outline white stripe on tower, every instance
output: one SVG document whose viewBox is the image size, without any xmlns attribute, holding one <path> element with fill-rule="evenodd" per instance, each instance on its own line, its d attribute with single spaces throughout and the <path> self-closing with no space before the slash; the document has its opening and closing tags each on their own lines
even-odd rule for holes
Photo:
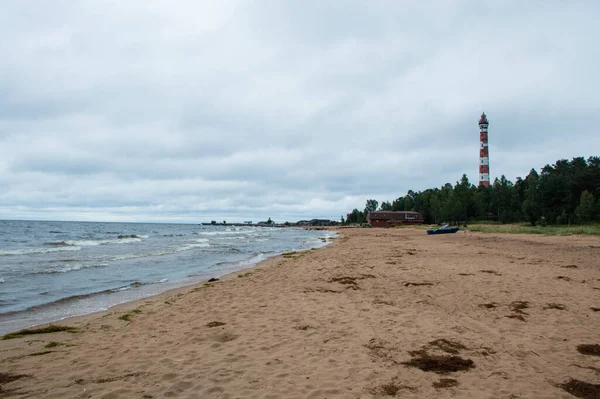
<svg viewBox="0 0 600 399">
<path fill-rule="evenodd" d="M 490 183 L 489 172 L 489 161 L 488 138 L 488 127 L 489 123 L 485 114 L 483 112 L 479 121 L 480 133 L 480 151 L 479 174 L 479 185 L 482 185 L 488 188 Z"/>
</svg>

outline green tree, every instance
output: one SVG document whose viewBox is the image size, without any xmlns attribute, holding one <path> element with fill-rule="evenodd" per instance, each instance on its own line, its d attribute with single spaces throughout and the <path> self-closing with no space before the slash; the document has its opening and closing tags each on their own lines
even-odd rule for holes
<svg viewBox="0 0 600 399">
<path fill-rule="evenodd" d="M 528 221 L 534 227 L 542 213 L 541 200 L 539 194 L 539 176 L 535 169 L 532 169 L 526 179 L 527 188 L 525 194 L 525 200 L 522 206 L 523 212 Z"/>
<path fill-rule="evenodd" d="M 578 221 L 583 224 L 588 223 L 593 219 L 595 208 L 595 200 L 593 194 L 586 190 L 582 192 L 580 198 L 580 202 L 578 206 L 575 211 Z"/>
<path fill-rule="evenodd" d="M 380 210 L 383 211 L 392 211 L 392 205 L 391 203 L 387 201 L 383 201 L 380 206 Z"/>
<path fill-rule="evenodd" d="M 372 212 L 376 211 L 378 207 L 378 201 L 373 199 L 368 199 L 366 202 L 365 209 L 365 213 Z"/>
</svg>

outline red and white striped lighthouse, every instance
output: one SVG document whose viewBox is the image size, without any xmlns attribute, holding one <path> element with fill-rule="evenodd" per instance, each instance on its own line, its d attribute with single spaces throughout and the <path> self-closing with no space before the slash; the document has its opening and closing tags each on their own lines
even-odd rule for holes
<svg viewBox="0 0 600 399">
<path fill-rule="evenodd" d="M 480 135 L 480 150 L 479 173 L 479 185 L 482 185 L 488 188 L 490 183 L 489 170 L 489 162 L 488 139 L 488 127 L 489 123 L 485 113 L 482 113 L 481 117 L 479 121 Z"/>
</svg>

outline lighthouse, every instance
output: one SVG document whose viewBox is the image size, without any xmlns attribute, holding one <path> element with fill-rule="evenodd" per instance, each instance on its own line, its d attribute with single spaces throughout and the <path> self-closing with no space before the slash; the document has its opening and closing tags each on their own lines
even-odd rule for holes
<svg viewBox="0 0 600 399">
<path fill-rule="evenodd" d="M 488 127 L 489 123 L 486 114 L 483 112 L 479 121 L 480 135 L 480 143 L 479 178 L 479 185 L 482 185 L 488 188 L 490 183 L 489 170 L 489 161 L 488 138 Z"/>
</svg>

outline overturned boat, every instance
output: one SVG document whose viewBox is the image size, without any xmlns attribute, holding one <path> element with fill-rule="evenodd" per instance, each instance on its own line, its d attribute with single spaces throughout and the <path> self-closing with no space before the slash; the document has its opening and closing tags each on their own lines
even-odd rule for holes
<svg viewBox="0 0 600 399">
<path fill-rule="evenodd" d="M 455 233 L 460 230 L 458 229 L 460 228 L 452 228 L 447 224 L 435 229 L 427 230 L 427 234 L 429 235 L 440 234 L 446 234 Z"/>
</svg>

